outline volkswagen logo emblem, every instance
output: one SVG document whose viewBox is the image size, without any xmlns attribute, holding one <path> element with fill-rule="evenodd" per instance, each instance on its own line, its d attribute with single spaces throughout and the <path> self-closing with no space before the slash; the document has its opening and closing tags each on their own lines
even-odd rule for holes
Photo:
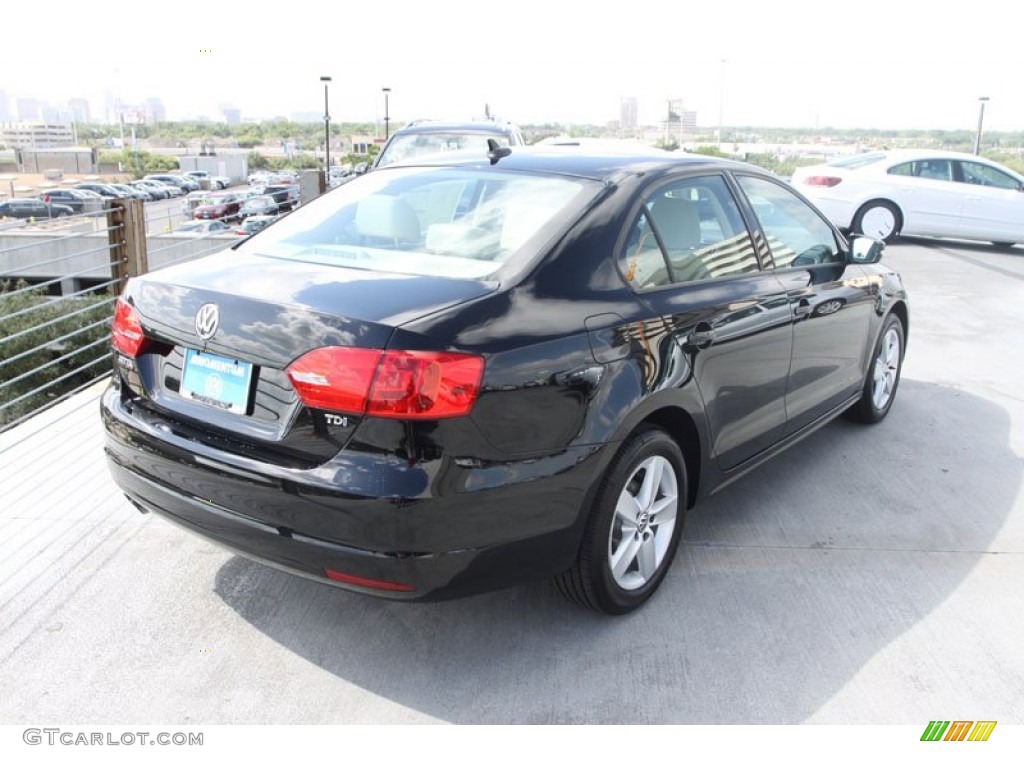
<svg viewBox="0 0 1024 768">
<path fill-rule="evenodd" d="M 212 338 L 215 334 L 218 328 L 219 322 L 219 309 L 217 305 L 213 303 L 208 303 L 201 306 L 196 314 L 195 321 L 196 334 L 204 341 Z"/>
</svg>

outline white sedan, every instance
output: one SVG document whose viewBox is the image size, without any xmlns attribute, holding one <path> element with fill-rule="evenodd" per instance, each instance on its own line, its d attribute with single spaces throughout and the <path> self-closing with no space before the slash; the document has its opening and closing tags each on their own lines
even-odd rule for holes
<svg viewBox="0 0 1024 768">
<path fill-rule="evenodd" d="M 839 227 L 890 241 L 898 235 L 944 237 L 989 241 L 1005 247 L 1024 242 L 1024 176 L 994 162 L 975 155 L 927 150 L 895 150 L 873 152 L 838 159 L 827 164 L 799 168 L 792 178 L 792 184 Z"/>
</svg>

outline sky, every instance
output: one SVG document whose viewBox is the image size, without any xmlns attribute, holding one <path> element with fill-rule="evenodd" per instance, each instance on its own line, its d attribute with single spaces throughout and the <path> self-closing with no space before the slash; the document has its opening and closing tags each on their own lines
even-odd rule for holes
<svg viewBox="0 0 1024 768">
<path fill-rule="evenodd" d="M 127 104 L 158 96 L 171 120 L 203 115 L 219 120 L 221 105 L 237 107 L 245 118 L 324 112 L 322 75 L 332 76 L 328 97 L 334 121 L 380 121 L 384 112 L 383 87 L 390 87 L 389 112 L 393 125 L 421 117 L 460 119 L 482 116 L 487 103 L 493 115 L 519 123 L 604 123 L 618 119 L 621 98 L 637 97 L 641 124 L 655 124 L 667 111 L 667 99 L 679 99 L 698 114 L 698 125 L 976 130 L 980 96 L 987 96 L 985 127 L 992 130 L 1024 130 L 1024 88 L 1020 87 L 1018 35 L 1024 12 L 1015 2 L 983 0 L 960 4 L 959 13 L 889 0 L 750 1 L 622 0 L 576 0 L 327 2 L 300 0 L 264 4 L 183 0 L 98 5 L 77 0 L 49 0 L 45 16 L 29 3 L 15 3 L 4 11 L 0 28 L 0 89 L 10 102 L 26 95 L 62 106 L 73 97 L 89 98 L 93 115 L 103 114 L 105 93 Z"/>
</svg>

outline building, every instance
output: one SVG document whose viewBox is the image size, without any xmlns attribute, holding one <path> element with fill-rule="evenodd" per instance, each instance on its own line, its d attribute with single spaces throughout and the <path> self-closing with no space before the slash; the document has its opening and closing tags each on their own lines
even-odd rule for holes
<svg viewBox="0 0 1024 768">
<path fill-rule="evenodd" d="M 623 130 L 632 130 L 637 128 L 638 124 L 638 105 L 636 97 L 627 97 L 620 100 L 620 114 L 619 127 Z"/>
<path fill-rule="evenodd" d="M 663 136 L 663 142 L 667 145 L 674 142 L 682 145 L 685 135 L 696 133 L 697 123 L 697 111 L 685 110 L 683 99 L 669 99 L 667 103 L 667 112 L 666 119 L 662 122 Z"/>
<path fill-rule="evenodd" d="M 241 123 L 241 113 L 240 109 L 228 107 L 222 108 L 222 112 L 225 122 L 229 125 L 237 125 Z"/>
<path fill-rule="evenodd" d="M 361 135 L 351 135 L 348 142 L 351 149 L 351 154 L 362 155 L 368 155 L 371 147 L 378 143 L 376 137 Z M 382 138 L 379 143 L 384 143 Z"/>
<path fill-rule="evenodd" d="M 67 121 L 66 111 L 57 106 L 46 103 L 41 105 L 38 120 L 43 123 L 52 124 L 57 124 Z"/>
<path fill-rule="evenodd" d="M 0 122 L 0 144 L 13 148 L 45 148 L 68 147 L 74 146 L 74 133 L 70 124 L 60 123 L 21 122 Z"/>
<path fill-rule="evenodd" d="M 18 150 L 20 173 L 45 174 L 50 174 L 55 171 L 77 175 L 95 173 L 99 172 L 98 154 L 95 149 L 76 147 L 64 148 L 27 148 Z"/>
<path fill-rule="evenodd" d="M 87 123 L 91 122 L 91 115 L 89 101 L 83 98 L 75 98 L 69 100 L 68 105 L 71 115 L 73 121 L 79 123 Z"/>
<path fill-rule="evenodd" d="M 146 124 L 151 125 L 160 122 L 166 121 L 166 110 L 160 98 L 152 97 L 146 100 L 145 107 L 145 120 Z"/>
<path fill-rule="evenodd" d="M 36 99 L 30 98 L 18 98 L 16 101 L 18 121 L 25 122 L 34 122 L 40 120 L 40 104 Z"/>
</svg>

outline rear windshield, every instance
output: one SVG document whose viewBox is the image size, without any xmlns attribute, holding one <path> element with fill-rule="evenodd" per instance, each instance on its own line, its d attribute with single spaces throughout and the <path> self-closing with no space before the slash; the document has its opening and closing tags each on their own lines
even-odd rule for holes
<svg viewBox="0 0 1024 768">
<path fill-rule="evenodd" d="M 886 155 L 882 153 L 866 153 L 838 159 L 829 162 L 827 165 L 836 167 L 840 167 L 854 169 L 866 166 L 880 161 L 885 159 Z"/>
<path fill-rule="evenodd" d="M 576 219 L 586 204 L 602 188 L 598 182 L 558 176 L 542 176 L 476 168 L 415 168 L 375 170 L 309 203 L 242 245 L 239 249 L 264 255 L 384 272 L 477 279 L 490 275 L 522 251 L 528 258 L 564 225 Z"/>
</svg>

